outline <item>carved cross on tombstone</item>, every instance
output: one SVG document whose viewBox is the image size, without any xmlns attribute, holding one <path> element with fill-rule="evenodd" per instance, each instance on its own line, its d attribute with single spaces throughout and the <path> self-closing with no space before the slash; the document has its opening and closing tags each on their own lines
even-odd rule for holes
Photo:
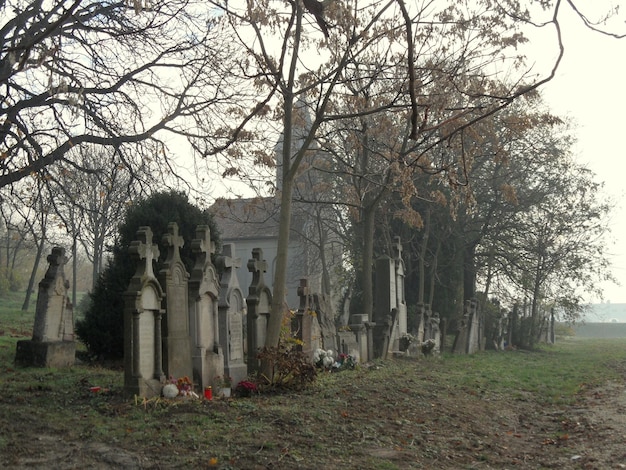
<svg viewBox="0 0 626 470">
<path fill-rule="evenodd" d="M 394 239 L 394 243 L 392 247 L 394 260 L 395 259 L 402 259 L 402 253 L 403 249 L 400 236 L 395 236 Z"/>
<path fill-rule="evenodd" d="M 222 255 L 217 258 L 216 263 L 219 271 L 223 273 L 235 269 L 239 268 L 243 265 L 240 257 L 235 258 L 233 250 L 234 250 L 234 244 L 224 244 L 222 251 Z"/>
<path fill-rule="evenodd" d="M 205 225 L 201 225 L 196 228 L 196 235 L 191 244 L 191 249 L 195 256 L 196 262 L 195 264 L 202 269 L 207 261 L 209 261 L 210 257 L 215 251 L 215 244 L 211 239 L 210 228 Z"/>
<path fill-rule="evenodd" d="M 168 223 L 167 233 L 162 237 L 162 241 L 165 246 L 168 247 L 168 262 L 176 261 L 180 260 L 180 250 L 184 245 L 184 241 L 183 237 L 179 233 L 179 226 L 174 222 Z"/>
<path fill-rule="evenodd" d="M 252 251 L 252 259 L 249 259 L 247 266 L 248 270 L 252 273 L 253 277 L 250 287 L 250 294 L 256 294 L 256 288 L 260 286 L 264 286 L 264 280 L 263 275 L 267 270 L 267 263 L 265 259 L 263 259 L 263 253 L 261 248 L 254 248 Z"/>
<path fill-rule="evenodd" d="M 308 285 L 308 279 L 304 278 L 300 280 L 300 284 L 297 290 L 297 293 L 300 299 L 299 310 L 304 313 L 308 309 L 309 305 L 309 298 L 311 293 L 311 289 Z"/>
<path fill-rule="evenodd" d="M 145 259 L 145 266 L 143 263 L 138 267 L 137 274 L 143 274 L 150 278 L 154 278 L 153 265 L 153 260 L 158 259 L 160 253 L 157 245 L 152 243 L 153 234 L 150 227 L 143 226 L 138 229 L 137 236 L 137 240 L 132 241 L 129 248 L 130 255 L 138 260 L 142 260 Z"/>
<path fill-rule="evenodd" d="M 304 341 L 304 317 L 309 307 L 309 303 L 311 291 L 310 287 L 308 285 L 308 279 L 302 278 L 299 286 L 296 290 L 300 300 L 299 307 L 292 325 L 292 333 L 295 334 L 295 338 L 301 341 Z M 297 345 L 296 350 L 303 350 L 302 345 Z"/>
</svg>

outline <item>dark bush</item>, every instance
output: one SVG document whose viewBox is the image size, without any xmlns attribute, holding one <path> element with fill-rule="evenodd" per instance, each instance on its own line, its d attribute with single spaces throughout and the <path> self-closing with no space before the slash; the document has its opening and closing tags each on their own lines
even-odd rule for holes
<svg viewBox="0 0 626 470">
<path fill-rule="evenodd" d="M 167 254 L 166 248 L 162 246 L 161 240 L 170 222 L 176 222 L 179 227 L 179 232 L 186 242 L 181 250 L 181 258 L 189 271 L 192 266 L 191 243 L 198 225 L 208 225 L 211 230 L 211 238 L 219 247 L 219 233 L 210 213 L 191 204 L 185 194 L 173 191 L 155 194 L 130 206 L 123 222 L 118 229 L 118 238 L 111 250 L 112 256 L 97 280 L 93 292 L 89 294 L 89 304 L 85 311 L 84 317 L 76 323 L 76 332 L 79 338 L 86 346 L 91 357 L 102 359 L 118 359 L 123 357 L 123 317 L 124 303 L 123 296 L 135 271 L 135 267 L 128 253 L 129 244 L 135 239 L 138 228 L 142 226 L 150 226 L 153 232 L 153 242 L 159 245 L 160 257 L 155 266 L 155 273 L 160 270 Z"/>
</svg>

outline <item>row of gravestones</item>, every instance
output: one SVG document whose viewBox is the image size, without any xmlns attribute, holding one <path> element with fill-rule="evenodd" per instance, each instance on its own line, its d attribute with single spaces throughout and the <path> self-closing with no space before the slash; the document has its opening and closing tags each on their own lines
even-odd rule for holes
<svg viewBox="0 0 626 470">
<path fill-rule="evenodd" d="M 195 263 L 190 274 L 186 271 L 179 252 L 184 242 L 175 223 L 170 223 L 162 242 L 168 251 L 163 269 L 155 276 L 151 263 L 159 256 L 158 246 L 152 243 L 152 230 L 148 227 L 141 227 L 129 249 L 130 256 L 135 260 L 137 269 L 124 296 L 124 356 L 125 388 L 128 393 L 147 397 L 159 395 L 164 378 L 193 377 L 194 384 L 201 388 L 218 385 L 219 377 L 230 377 L 235 384 L 258 370 L 257 350 L 264 345 L 271 303 L 271 291 L 265 284 L 263 275 L 267 267 L 261 249 L 254 249 L 247 266 L 253 277 L 245 302 L 235 271 L 242 263 L 236 258 L 234 244 L 224 245 L 222 254 L 216 258 L 217 267 L 210 261 L 214 250 L 208 226 L 199 226 L 191 246 Z"/>
<path fill-rule="evenodd" d="M 428 340 L 433 340 L 432 354 L 440 351 L 441 339 L 439 317 L 437 313 L 433 314 L 428 306 L 418 306 L 418 325 L 416 335 L 416 350 L 401 351 L 401 340 L 408 333 L 407 316 L 407 306 L 405 296 L 405 267 L 402 255 L 402 246 L 400 238 L 395 236 L 392 256 L 383 256 L 375 261 L 375 296 L 373 318 L 369 319 L 367 315 L 352 315 L 350 323 L 339 328 L 337 342 L 340 352 L 351 355 L 359 360 L 368 360 L 385 358 L 390 354 L 420 354 L 419 346 Z"/>
<path fill-rule="evenodd" d="M 155 275 L 152 262 L 159 257 L 158 245 L 152 243 L 152 230 L 148 227 L 141 227 L 128 251 L 136 265 L 136 270 L 124 295 L 124 355 L 125 387 L 128 393 L 149 397 L 159 394 L 165 377 L 192 377 L 199 387 L 215 386 L 219 376 L 230 376 L 235 383 L 258 370 L 257 350 L 264 344 L 271 303 L 271 292 L 264 282 L 263 275 L 267 266 L 260 249 L 254 249 L 247 266 L 253 278 L 245 300 L 238 283 L 236 269 L 241 266 L 233 244 L 226 244 L 213 266 L 210 258 L 214 251 L 208 226 L 199 226 L 191 243 L 195 264 L 189 274 L 180 258 L 183 240 L 175 223 L 171 223 L 161 242 L 168 251 L 163 268 Z M 389 351 L 397 351 L 399 338 L 406 330 L 406 304 L 404 298 L 404 265 L 401 255 L 401 243 L 397 238 L 393 258 L 386 257 L 377 261 L 376 305 L 374 322 L 356 315 L 350 328 L 340 330 L 335 339 L 322 333 L 316 315 L 305 315 L 320 308 L 320 298 L 311 294 L 305 279 L 298 290 L 301 301 L 294 332 L 303 342 L 305 351 L 311 356 L 318 347 L 335 347 L 359 360 L 369 360 L 385 356 Z M 64 248 L 55 247 L 48 258 L 49 268 L 39 286 L 33 340 L 17 342 L 16 364 L 55 367 L 73 365 L 75 352 L 72 307 L 67 294 L 69 284 L 65 278 L 63 268 L 66 261 Z M 419 339 L 438 338 L 438 317 L 431 320 L 427 310 L 420 318 L 426 318 L 425 327 L 419 331 Z"/>
</svg>

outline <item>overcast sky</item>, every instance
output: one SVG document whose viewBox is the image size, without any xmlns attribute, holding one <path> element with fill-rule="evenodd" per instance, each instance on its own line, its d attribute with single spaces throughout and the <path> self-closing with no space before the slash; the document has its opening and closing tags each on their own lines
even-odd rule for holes
<svg viewBox="0 0 626 470">
<path fill-rule="evenodd" d="M 599 181 L 605 181 L 605 191 L 616 199 L 618 204 L 611 218 L 612 235 L 616 242 L 610 249 L 614 275 L 621 281 L 622 287 L 606 283 L 604 299 L 613 303 L 626 303 L 626 96 L 626 39 L 615 39 L 589 30 L 568 11 L 563 11 L 568 14 L 562 18 L 562 30 L 565 47 L 565 55 L 555 78 L 543 88 L 543 94 L 553 112 L 573 118 L 578 126 L 576 133 L 578 143 L 575 151 L 580 162 L 595 172 Z M 624 3 L 614 31 L 621 27 L 620 33 L 625 33 L 624 15 L 626 11 L 626 2 L 607 2 L 606 5 Z"/>
</svg>

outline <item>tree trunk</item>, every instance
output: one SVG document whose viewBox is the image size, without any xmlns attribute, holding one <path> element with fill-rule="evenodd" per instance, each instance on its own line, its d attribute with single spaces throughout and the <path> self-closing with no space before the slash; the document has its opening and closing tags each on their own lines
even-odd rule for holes
<svg viewBox="0 0 626 470">
<path fill-rule="evenodd" d="M 35 282 L 35 278 L 37 274 L 38 268 L 44 248 L 45 242 L 43 237 L 40 242 L 37 246 L 37 250 L 32 271 L 29 280 L 24 301 L 22 307 L 21 311 L 28 311 L 30 302 L 31 294 L 34 288 Z"/>
<path fill-rule="evenodd" d="M 463 264 L 463 300 L 470 300 L 475 297 L 476 276 L 475 255 L 475 245 L 473 244 L 470 246 L 466 246 L 464 251 Z"/>
<path fill-rule="evenodd" d="M 373 320 L 373 276 L 374 248 L 375 216 L 375 209 L 376 205 L 371 205 L 364 208 L 363 215 L 363 237 L 362 278 L 361 280 L 363 300 L 363 314 L 367 314 L 369 322 Z"/>
<path fill-rule="evenodd" d="M 422 239 L 418 263 L 419 276 L 418 283 L 418 304 L 424 304 L 425 282 L 425 261 L 429 238 L 431 210 L 427 209 L 426 213 L 426 217 L 424 222 L 424 233 Z"/>
</svg>

